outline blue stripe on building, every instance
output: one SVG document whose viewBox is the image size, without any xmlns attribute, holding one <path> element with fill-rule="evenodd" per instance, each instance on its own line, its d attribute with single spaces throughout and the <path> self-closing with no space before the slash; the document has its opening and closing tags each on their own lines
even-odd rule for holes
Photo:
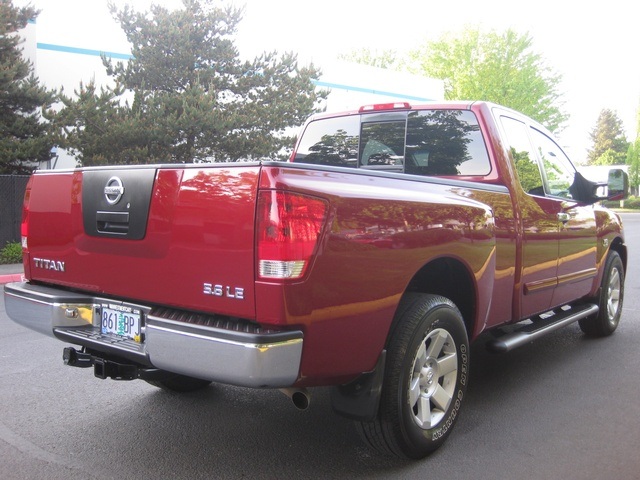
<svg viewBox="0 0 640 480">
<path fill-rule="evenodd" d="M 127 60 L 132 59 L 134 55 L 81 48 L 44 43 L 37 43 L 37 48 L 43 50 L 53 51 L 65 53 L 95 56 L 100 56 L 103 54 L 108 58 Z M 430 101 L 434 99 L 409 95 L 354 86 L 321 81 L 319 80 L 311 80 L 317 87 L 321 87 L 359 92 L 380 95 L 388 96 L 400 99 L 419 101 Z"/>
<path fill-rule="evenodd" d="M 103 54 L 108 57 L 118 59 L 128 60 L 134 57 L 130 54 L 126 54 L 81 48 L 64 46 L 44 43 L 37 43 L 37 48 L 43 50 L 55 51 L 59 52 L 95 56 L 100 56 Z"/>
<path fill-rule="evenodd" d="M 404 94 L 400 94 L 392 92 L 383 91 L 361 87 L 352 86 L 333 83 L 316 80 L 311 80 L 315 85 L 320 87 L 333 88 L 353 91 L 365 93 L 369 93 L 379 95 L 389 96 L 401 99 L 420 101 L 428 101 L 435 100 L 430 98 L 413 96 Z"/>
</svg>

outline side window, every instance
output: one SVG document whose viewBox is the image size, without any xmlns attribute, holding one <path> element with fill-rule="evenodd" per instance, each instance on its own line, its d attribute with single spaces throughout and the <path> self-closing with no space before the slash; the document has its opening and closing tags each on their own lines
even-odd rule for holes
<svg viewBox="0 0 640 480">
<path fill-rule="evenodd" d="M 546 178 L 547 194 L 558 197 L 567 198 L 572 198 L 570 188 L 574 181 L 575 175 L 575 169 L 568 158 L 556 143 L 545 134 L 537 130 L 532 128 L 532 137 L 542 163 L 543 173 Z"/>
<path fill-rule="evenodd" d="M 357 167 L 357 158 L 359 138 L 360 120 L 359 116 L 352 116 L 338 117 L 319 120 L 309 123 L 306 128 L 296 152 L 294 162 L 351 167 Z"/>
<path fill-rule="evenodd" d="M 525 124 L 517 120 L 501 115 L 500 120 L 504 130 L 510 151 L 520 183 L 524 191 L 531 195 L 543 196 L 545 194 L 543 185 L 543 181 L 536 157 L 527 133 L 527 128 Z"/>
<path fill-rule="evenodd" d="M 468 175 L 473 176 L 490 174 L 491 166 L 486 147 L 475 115 L 471 111 L 451 110 L 425 110 L 409 112 L 407 127 L 405 172 L 420 175 Z"/>
</svg>

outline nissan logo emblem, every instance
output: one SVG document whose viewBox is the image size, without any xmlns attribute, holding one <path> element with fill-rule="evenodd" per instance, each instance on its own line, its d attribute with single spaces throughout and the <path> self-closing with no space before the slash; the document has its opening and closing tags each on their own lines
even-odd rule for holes
<svg viewBox="0 0 640 480">
<path fill-rule="evenodd" d="M 124 193 L 124 187 L 121 179 L 116 176 L 112 176 L 108 181 L 104 189 L 104 193 L 106 200 L 110 205 L 114 205 L 118 203 L 122 197 Z"/>
</svg>

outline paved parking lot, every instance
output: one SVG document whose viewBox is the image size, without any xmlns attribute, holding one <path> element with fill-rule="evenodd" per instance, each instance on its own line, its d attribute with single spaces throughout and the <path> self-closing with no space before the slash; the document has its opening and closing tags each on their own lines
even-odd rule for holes
<svg viewBox="0 0 640 480">
<path fill-rule="evenodd" d="M 180 395 L 163 392 L 141 381 L 129 382 L 102 381 L 93 377 L 91 371 L 65 367 L 60 359 L 64 344 L 25 329 L 8 320 L 0 299 L 0 470 L 2 479 L 215 478 L 229 479 L 322 478 L 558 479 L 640 479 L 640 354 L 640 278 L 640 215 L 624 215 L 630 259 L 623 319 L 616 334 L 607 339 L 587 340 L 575 324 L 503 356 L 486 353 L 481 338 L 472 348 L 471 382 L 466 403 L 455 430 L 445 446 L 423 462 L 407 462 L 377 456 L 363 447 L 351 423 L 332 413 L 327 389 L 314 389 L 310 409 L 298 412 L 286 397 L 276 391 L 260 391 L 217 385 L 200 392 Z"/>
</svg>

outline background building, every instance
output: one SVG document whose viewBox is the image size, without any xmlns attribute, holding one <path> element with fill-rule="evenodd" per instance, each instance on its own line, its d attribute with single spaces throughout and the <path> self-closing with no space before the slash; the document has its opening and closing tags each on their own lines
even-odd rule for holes
<svg viewBox="0 0 640 480">
<path fill-rule="evenodd" d="M 48 24 L 46 15 L 43 20 L 31 21 L 23 31 L 24 42 L 23 49 L 24 55 L 33 63 L 36 76 L 49 88 L 62 89 L 68 95 L 78 88 L 80 82 L 87 83 L 93 79 L 97 85 L 107 85 L 111 80 L 107 75 L 101 59 L 101 54 L 116 60 L 126 62 L 131 56 L 127 45 L 117 36 L 111 46 L 106 39 L 100 48 L 94 48 L 96 41 L 95 37 L 82 38 L 82 28 L 73 35 L 61 36 L 53 25 Z M 367 104 L 397 101 L 417 103 L 444 99 L 444 82 L 416 75 L 336 60 L 318 62 L 314 60 L 324 73 L 316 82 L 317 87 L 330 90 L 325 107 L 327 111 L 351 110 Z M 70 168 L 76 165 L 75 158 L 62 149 L 56 149 L 56 157 L 39 168 Z M 101 23 L 107 23 L 113 29 L 119 28 L 111 16 L 102 17 Z M 67 41 L 64 45 L 60 40 Z M 70 28 L 66 25 L 60 28 Z"/>
</svg>

